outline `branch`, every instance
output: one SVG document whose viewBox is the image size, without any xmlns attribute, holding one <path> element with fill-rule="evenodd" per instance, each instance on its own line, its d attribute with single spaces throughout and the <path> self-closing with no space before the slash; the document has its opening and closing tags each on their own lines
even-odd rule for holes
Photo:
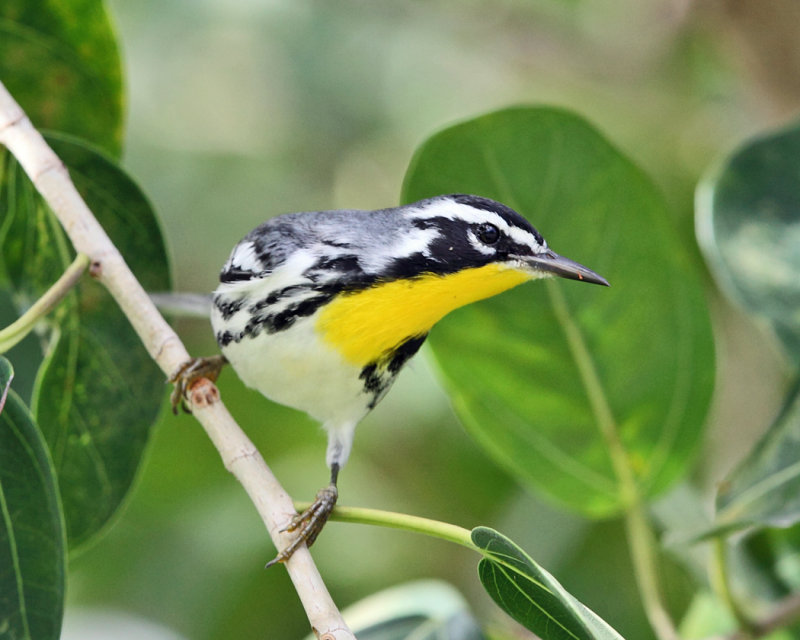
<svg viewBox="0 0 800 640">
<path fill-rule="evenodd" d="M 484 550 L 476 546 L 471 540 L 471 531 L 462 527 L 448 523 L 402 513 L 356 507 L 337 506 L 330 516 L 330 521 L 335 521 L 386 527 L 425 535 L 447 541 L 475 551 L 481 554 L 485 554 Z M 298 512 L 304 511 L 311 503 L 299 502 L 294 505 Z"/>
<path fill-rule="evenodd" d="M 182 342 L 160 314 L 74 186 L 64 165 L 35 129 L 21 108 L 0 81 L 0 142 L 14 155 L 61 223 L 77 252 L 89 256 L 92 275 L 107 288 L 129 320 L 149 353 L 168 377 L 190 358 Z M 215 386 L 207 380 L 200 380 L 192 389 L 189 400 L 194 414 L 218 450 L 225 466 L 245 488 L 267 528 L 276 547 L 281 549 L 290 542 L 289 536 L 280 532 L 295 513 L 291 499 L 275 478 L 254 446 L 227 411 Z M 285 564 L 315 634 L 322 640 L 355 640 L 354 636 L 338 612 L 306 547 L 302 545 Z"/>
</svg>

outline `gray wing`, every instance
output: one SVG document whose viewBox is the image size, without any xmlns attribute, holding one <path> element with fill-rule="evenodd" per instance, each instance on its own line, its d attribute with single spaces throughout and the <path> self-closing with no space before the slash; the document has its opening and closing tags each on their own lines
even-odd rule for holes
<svg viewBox="0 0 800 640">
<path fill-rule="evenodd" d="M 392 209 L 374 211 L 342 210 L 292 213 L 281 215 L 271 219 L 252 230 L 234 248 L 220 275 L 220 282 L 227 283 L 251 280 L 268 276 L 298 250 L 306 249 L 315 250 L 321 254 L 317 265 L 309 271 L 320 273 L 327 271 L 345 271 L 363 274 L 366 266 L 362 258 L 366 258 L 381 247 L 369 246 L 374 239 L 388 240 L 400 230 L 400 220 Z"/>
</svg>

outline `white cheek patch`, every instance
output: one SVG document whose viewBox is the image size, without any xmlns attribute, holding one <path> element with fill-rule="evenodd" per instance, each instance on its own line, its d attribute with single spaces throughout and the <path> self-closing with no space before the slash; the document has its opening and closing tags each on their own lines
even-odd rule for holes
<svg viewBox="0 0 800 640">
<path fill-rule="evenodd" d="M 417 253 L 426 253 L 430 244 L 439 236 L 439 232 L 434 229 L 414 229 L 408 233 L 403 234 L 399 242 L 396 243 L 389 252 L 393 255 L 411 255 Z"/>
<path fill-rule="evenodd" d="M 388 264 L 398 257 L 404 257 L 419 253 L 428 256 L 428 246 L 438 237 L 439 233 L 436 229 L 421 229 L 415 228 L 407 231 L 399 236 L 395 242 L 384 249 L 380 255 L 374 254 L 369 261 L 365 261 L 363 265 L 367 271 L 378 273 Z"/>
</svg>

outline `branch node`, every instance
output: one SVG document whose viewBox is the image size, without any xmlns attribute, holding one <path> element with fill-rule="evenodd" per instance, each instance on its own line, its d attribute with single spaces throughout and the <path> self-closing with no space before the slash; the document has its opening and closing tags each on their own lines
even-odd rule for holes
<svg viewBox="0 0 800 640">
<path fill-rule="evenodd" d="M 18 110 L 9 109 L 10 113 L 4 120 L 0 120 L 0 135 L 6 130 L 16 126 L 26 119 L 26 115 L 20 107 Z"/>
<path fill-rule="evenodd" d="M 53 154 L 41 163 L 41 166 L 38 171 L 29 176 L 35 185 L 40 182 L 43 178 L 49 174 L 68 174 L 66 167 L 59 157 Z"/>
<path fill-rule="evenodd" d="M 99 260 L 93 260 L 90 265 L 88 271 L 90 276 L 95 279 L 100 279 L 102 276 L 102 262 Z"/>
<path fill-rule="evenodd" d="M 259 455 L 258 451 L 254 448 L 242 448 L 238 454 L 231 457 L 228 461 L 227 465 L 229 468 L 229 471 L 238 461 L 243 460 L 254 458 Z"/>
<path fill-rule="evenodd" d="M 163 354 L 170 344 L 176 344 L 182 346 L 178 337 L 174 334 L 169 334 L 162 340 L 160 344 L 155 350 L 155 359 L 159 360 Z"/>
</svg>

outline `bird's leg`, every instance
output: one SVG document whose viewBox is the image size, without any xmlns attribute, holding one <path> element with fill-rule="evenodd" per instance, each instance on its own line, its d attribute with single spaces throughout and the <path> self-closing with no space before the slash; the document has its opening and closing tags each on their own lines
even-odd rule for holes
<svg viewBox="0 0 800 640">
<path fill-rule="evenodd" d="M 274 559 L 267 563 L 266 568 L 278 563 L 282 563 L 289 559 L 296 550 L 304 543 L 310 547 L 314 542 L 324 527 L 336 504 L 338 497 L 337 479 L 340 466 L 334 462 L 331 466 L 331 480 L 329 485 L 321 489 L 316 495 L 314 502 L 300 514 L 295 515 L 282 532 L 296 532 L 296 536 L 292 542 L 277 555 Z"/>
<path fill-rule="evenodd" d="M 204 378 L 216 382 L 222 368 L 228 361 L 223 354 L 201 358 L 192 358 L 183 364 L 169 377 L 168 382 L 175 385 L 170 397 L 173 413 L 177 415 L 179 405 L 183 408 L 184 412 L 191 413 L 185 401 L 185 395 L 195 381 Z"/>
</svg>

